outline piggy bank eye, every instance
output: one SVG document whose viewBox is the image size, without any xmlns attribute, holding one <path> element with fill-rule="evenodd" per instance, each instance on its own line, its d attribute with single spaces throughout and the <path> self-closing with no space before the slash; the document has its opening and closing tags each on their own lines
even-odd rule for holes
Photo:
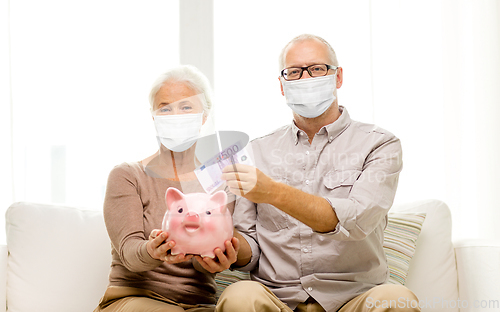
<svg viewBox="0 0 500 312">
<path fill-rule="evenodd" d="M 182 213 L 183 212 L 183 208 L 181 207 L 178 209 L 178 213 Z"/>
<path fill-rule="evenodd" d="M 211 215 L 211 211 L 206 211 L 207 216 L 208 215 Z"/>
</svg>

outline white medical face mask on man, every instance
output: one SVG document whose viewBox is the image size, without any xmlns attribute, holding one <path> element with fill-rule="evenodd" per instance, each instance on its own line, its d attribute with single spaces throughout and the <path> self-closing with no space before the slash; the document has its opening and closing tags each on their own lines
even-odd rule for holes
<svg viewBox="0 0 500 312">
<path fill-rule="evenodd" d="M 159 142 L 171 151 L 178 152 L 183 152 L 192 146 L 200 136 L 200 132 L 203 122 L 203 113 L 190 113 L 188 114 L 162 115 L 154 116 L 154 122 Z"/>
<path fill-rule="evenodd" d="M 287 104 L 295 113 L 307 118 L 314 118 L 319 116 L 327 110 L 336 98 L 334 92 L 336 89 L 336 75 L 328 75 L 326 76 L 288 81 L 281 77 L 280 78 Z"/>
</svg>

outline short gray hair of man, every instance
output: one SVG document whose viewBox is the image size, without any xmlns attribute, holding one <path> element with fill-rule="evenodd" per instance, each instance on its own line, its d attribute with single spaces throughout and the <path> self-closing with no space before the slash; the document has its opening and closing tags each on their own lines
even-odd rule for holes
<svg viewBox="0 0 500 312">
<path fill-rule="evenodd" d="M 285 65 L 286 51 L 289 46 L 297 42 L 308 40 L 317 40 L 323 43 L 327 47 L 330 61 L 332 63 L 328 65 L 331 65 L 338 66 L 338 62 L 335 51 L 333 49 L 329 43 L 324 39 L 318 36 L 310 34 L 303 34 L 294 38 L 289 42 L 288 42 L 282 50 L 279 57 L 279 69 L 280 71 L 286 67 L 284 67 Z"/>
<path fill-rule="evenodd" d="M 168 70 L 159 76 L 153 84 L 152 88 L 149 95 L 150 109 L 152 112 L 154 109 L 154 100 L 157 93 L 163 85 L 168 82 L 177 82 L 182 83 L 191 88 L 199 94 L 203 94 L 205 99 L 203 105 L 204 115 L 208 116 L 212 107 L 212 92 L 208 78 L 199 70 L 195 66 L 189 65 L 181 65 Z"/>
</svg>

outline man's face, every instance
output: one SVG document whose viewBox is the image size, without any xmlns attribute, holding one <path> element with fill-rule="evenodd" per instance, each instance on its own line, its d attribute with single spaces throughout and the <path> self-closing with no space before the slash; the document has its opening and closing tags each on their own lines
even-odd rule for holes
<svg viewBox="0 0 500 312">
<path fill-rule="evenodd" d="M 316 64 L 325 64 L 332 65 L 327 48 L 322 42 L 314 39 L 308 39 L 291 44 L 285 52 L 285 68 L 296 67 L 304 67 Z M 342 68 L 339 67 L 336 71 L 330 69 L 328 74 L 337 74 L 336 81 L 338 89 L 342 84 Z M 308 72 L 304 70 L 300 79 L 306 79 L 311 78 Z M 281 85 L 281 91 L 284 96 L 283 89 Z"/>
</svg>

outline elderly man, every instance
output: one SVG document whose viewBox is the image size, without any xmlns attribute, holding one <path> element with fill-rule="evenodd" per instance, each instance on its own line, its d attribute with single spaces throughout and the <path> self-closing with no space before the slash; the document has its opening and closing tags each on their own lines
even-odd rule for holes
<svg viewBox="0 0 500 312">
<path fill-rule="evenodd" d="M 217 311 L 323 311 L 419 311 L 415 295 L 404 286 L 387 284 L 388 270 L 383 246 L 383 232 L 387 222 L 387 214 L 393 202 L 402 165 L 402 153 L 399 139 L 389 132 L 375 126 L 351 120 L 346 108 L 338 105 L 337 90 L 343 84 L 343 69 L 339 67 L 334 50 L 324 39 L 311 35 L 300 35 L 285 45 L 280 57 L 281 75 L 281 91 L 293 113 L 293 123 L 251 142 L 256 168 L 239 164 L 224 168 L 223 175 L 231 191 L 239 196 L 236 202 L 234 220 L 241 244 L 235 269 L 251 271 L 252 281 L 239 282 L 228 287 L 219 302 Z"/>
</svg>

